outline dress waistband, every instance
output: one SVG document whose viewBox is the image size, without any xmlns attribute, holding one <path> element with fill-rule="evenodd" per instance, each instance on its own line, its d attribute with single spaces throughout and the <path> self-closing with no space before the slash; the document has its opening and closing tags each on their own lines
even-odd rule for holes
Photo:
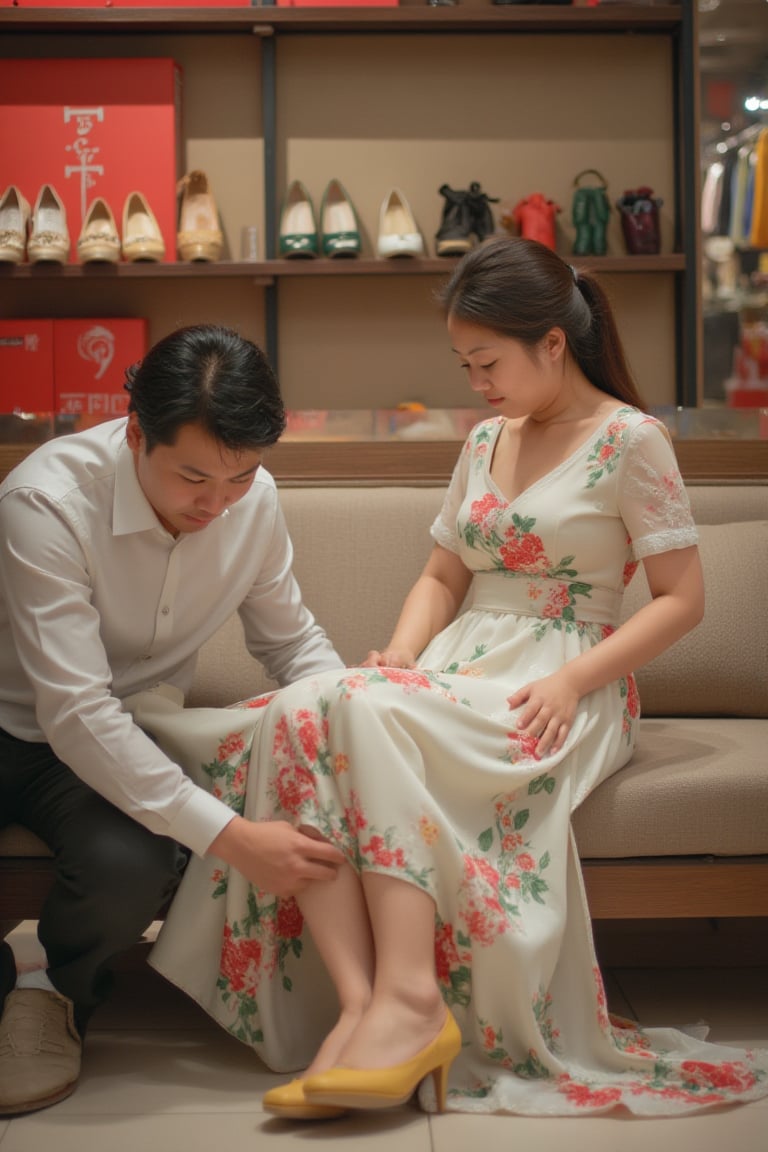
<svg viewBox="0 0 768 1152">
<path fill-rule="evenodd" d="M 613 590 L 591 586 L 577 580 L 568 581 L 530 575 L 509 575 L 499 571 L 474 574 L 471 603 L 473 609 L 520 614 L 547 619 L 563 618 L 579 622 L 617 625 L 620 613 L 622 594 Z"/>
</svg>

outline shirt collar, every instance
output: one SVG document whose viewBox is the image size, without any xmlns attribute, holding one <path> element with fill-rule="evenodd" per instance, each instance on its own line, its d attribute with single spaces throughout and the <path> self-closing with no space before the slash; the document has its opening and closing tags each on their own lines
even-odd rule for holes
<svg viewBox="0 0 768 1152">
<path fill-rule="evenodd" d="M 154 529 L 162 527 L 155 512 L 146 497 L 139 483 L 133 455 L 126 441 L 122 441 L 118 449 L 116 464 L 113 504 L 113 535 L 118 536 Z"/>
</svg>

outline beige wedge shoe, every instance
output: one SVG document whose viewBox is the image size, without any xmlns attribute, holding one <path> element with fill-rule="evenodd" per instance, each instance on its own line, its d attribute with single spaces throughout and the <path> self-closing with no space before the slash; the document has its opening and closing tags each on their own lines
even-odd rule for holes
<svg viewBox="0 0 768 1152">
<path fill-rule="evenodd" d="M 165 254 L 165 246 L 159 226 L 152 210 L 142 193 L 135 190 L 127 196 L 123 210 L 122 253 L 125 260 L 132 262 L 145 260 L 150 261 L 161 261 Z"/>
<path fill-rule="evenodd" d="M 120 260 L 121 246 L 116 223 L 110 207 L 103 198 L 97 198 L 91 204 L 86 214 L 77 244 L 78 259 L 81 263 L 94 262 L 104 262 L 116 263 Z"/>
<path fill-rule="evenodd" d="M 30 262 L 50 261 L 63 264 L 68 260 L 70 248 L 70 238 L 67 224 L 66 211 L 55 189 L 48 183 L 41 187 L 33 210 L 31 231 L 27 245 L 27 252 Z"/>
<path fill-rule="evenodd" d="M 5 191 L 0 201 L 0 262 L 22 263 L 25 257 L 30 206 L 18 188 L 11 184 Z"/>
<path fill-rule="evenodd" d="M 216 261 L 220 259 L 223 246 L 223 235 L 219 225 L 218 211 L 206 174 L 198 169 L 186 174 L 177 187 L 181 195 L 177 241 L 178 254 L 182 260 Z"/>
</svg>

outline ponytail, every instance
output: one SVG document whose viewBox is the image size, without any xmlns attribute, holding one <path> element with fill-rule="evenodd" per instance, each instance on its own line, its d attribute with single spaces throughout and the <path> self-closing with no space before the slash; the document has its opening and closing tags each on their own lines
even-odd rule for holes
<svg viewBox="0 0 768 1152">
<path fill-rule="evenodd" d="M 640 409 L 643 405 L 627 362 L 610 304 L 604 291 L 591 274 L 577 271 L 546 246 L 525 238 L 494 236 L 468 253 L 460 260 L 439 299 L 447 316 L 454 316 L 520 342 L 527 347 L 535 347 L 553 327 L 560 327 L 564 332 L 570 353 L 585 376 L 600 390 Z"/>
</svg>

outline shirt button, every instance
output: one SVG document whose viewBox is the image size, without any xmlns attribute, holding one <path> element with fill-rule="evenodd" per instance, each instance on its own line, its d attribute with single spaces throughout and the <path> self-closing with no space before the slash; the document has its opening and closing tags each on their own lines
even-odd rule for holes
<svg viewBox="0 0 768 1152">
<path fill-rule="evenodd" d="M 162 606 L 161 612 L 164 616 L 168 615 L 170 610 L 168 606 L 164 606 L 163 608 Z"/>
</svg>

